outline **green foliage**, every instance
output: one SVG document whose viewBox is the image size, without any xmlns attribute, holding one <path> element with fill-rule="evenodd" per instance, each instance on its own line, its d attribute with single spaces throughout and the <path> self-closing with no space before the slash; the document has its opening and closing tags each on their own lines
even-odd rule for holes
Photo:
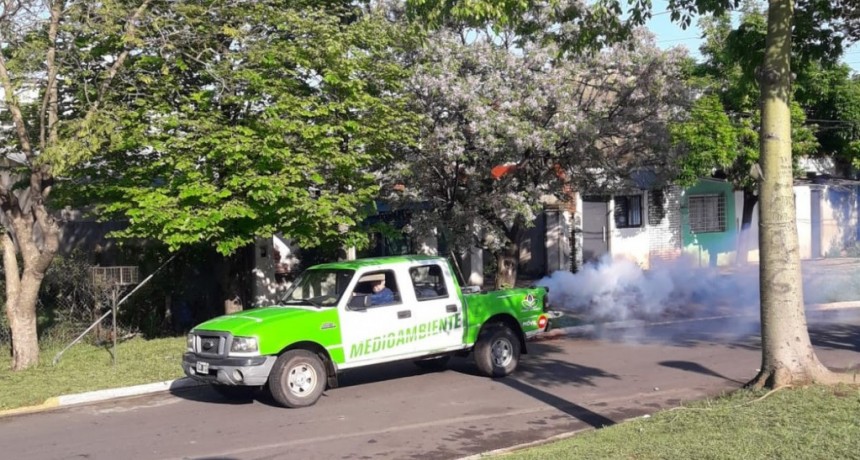
<svg viewBox="0 0 860 460">
<path fill-rule="evenodd" d="M 355 227 L 372 207 L 379 186 L 372 170 L 391 158 L 393 146 L 408 144 L 415 128 L 398 89 L 407 74 L 397 52 L 410 41 L 405 32 L 379 15 L 347 7 L 326 8 L 278 1 L 243 3 L 203 0 L 176 4 L 173 17 L 163 17 L 151 24 L 151 32 L 167 28 L 177 32 L 162 42 L 152 40 L 131 58 L 129 69 L 119 77 L 129 90 L 112 101 L 117 110 L 105 111 L 99 119 L 99 130 L 114 130 L 119 135 L 103 137 L 103 149 L 83 167 L 75 169 L 75 193 L 86 200 L 98 202 L 102 216 L 128 219 L 129 226 L 114 236 L 153 238 L 163 242 L 172 250 L 205 241 L 225 255 L 253 241 L 255 236 L 283 232 L 305 247 L 328 243 L 365 244 L 367 236 Z"/>
<path fill-rule="evenodd" d="M 670 130 L 675 146 L 680 147 L 689 152 L 682 161 L 677 180 L 678 185 L 691 186 L 695 184 L 700 177 L 710 176 L 715 168 L 729 168 L 738 156 L 739 138 L 738 127 L 733 123 L 725 112 L 719 99 L 714 95 L 706 95 L 695 102 L 691 110 L 689 119 L 671 126 Z"/>
<path fill-rule="evenodd" d="M 758 127 L 760 123 L 759 91 L 755 73 L 763 59 L 766 29 L 765 19 L 759 9 L 748 7 L 738 27 L 733 29 L 728 18 L 706 18 L 701 22 L 707 39 L 701 50 L 706 60 L 692 71 L 690 79 L 692 85 L 700 87 L 704 94 L 693 106 L 688 119 L 672 128 L 673 143 L 688 153 L 681 162 L 679 182 L 684 186 L 694 183 L 697 177 L 710 176 L 715 169 L 727 176 L 737 189 L 754 190 L 759 156 L 759 142 Z M 791 100 L 790 105 L 792 124 L 792 154 L 795 159 L 817 153 L 819 145 L 813 127 L 806 123 L 806 113 L 798 100 Z"/>
<path fill-rule="evenodd" d="M 860 81 L 852 78 L 850 69 L 845 65 L 826 67 L 819 63 L 809 63 L 799 69 L 796 86 L 796 98 L 802 102 L 810 118 L 814 119 L 817 126 L 816 134 L 821 146 L 819 155 L 833 157 L 840 168 L 844 171 L 860 164 Z"/>
</svg>

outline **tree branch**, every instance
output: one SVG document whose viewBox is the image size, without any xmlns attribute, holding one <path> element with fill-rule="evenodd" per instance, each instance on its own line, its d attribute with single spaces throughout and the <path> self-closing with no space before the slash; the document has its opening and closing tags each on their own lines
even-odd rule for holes
<svg viewBox="0 0 860 460">
<path fill-rule="evenodd" d="M 3 86 L 6 105 L 10 112 L 21 147 L 22 151 L 27 159 L 31 160 L 33 156 L 32 147 L 18 99 L 14 92 L 11 78 L 8 72 L 5 57 L 0 52 L 0 85 Z"/>
<path fill-rule="evenodd" d="M 90 109 L 87 113 L 85 119 L 88 121 L 92 119 L 98 111 L 99 107 L 113 80 L 126 59 L 130 51 L 128 44 L 135 36 L 136 29 L 136 24 L 143 15 L 150 4 L 152 0 L 145 0 L 133 13 L 127 20 L 125 30 L 123 34 L 123 41 L 125 48 L 117 57 L 108 70 L 105 78 L 99 88 L 96 99 Z"/>
<path fill-rule="evenodd" d="M 32 211 L 35 219 L 41 228 L 44 239 L 43 247 L 31 268 L 43 274 L 48 268 L 59 248 L 58 228 L 55 221 L 48 213 L 44 206 L 33 206 Z"/>
<path fill-rule="evenodd" d="M 65 3 L 61 0 L 55 0 L 51 6 L 50 21 L 48 35 L 48 50 L 46 55 L 47 79 L 47 84 L 39 115 L 40 129 L 40 150 L 44 151 L 48 144 L 53 144 L 57 142 L 58 102 L 58 94 L 57 81 L 58 67 L 56 63 L 56 44 L 60 18 Z M 46 131 L 50 133 L 46 142 Z"/>
</svg>

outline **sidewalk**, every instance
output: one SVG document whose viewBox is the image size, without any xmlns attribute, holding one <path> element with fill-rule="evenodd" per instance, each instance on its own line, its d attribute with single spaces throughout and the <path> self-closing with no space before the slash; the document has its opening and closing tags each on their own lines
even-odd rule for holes
<svg viewBox="0 0 860 460">
<path fill-rule="evenodd" d="M 186 389 L 206 385 L 206 384 L 187 378 L 126 387 L 93 391 L 50 398 L 41 404 L 5 410 L 0 410 L 0 418 L 8 416 L 27 414 L 45 411 L 68 406 L 90 403 L 167 391 Z M 633 320 L 581 325 L 552 329 L 533 340 L 540 341 L 551 340 L 569 336 L 581 336 L 591 334 L 600 331 L 684 323 L 746 316 L 753 317 L 758 316 L 753 314 L 729 314 L 724 315 L 650 322 L 639 320 Z M 812 304 L 807 307 L 807 317 L 821 316 L 837 310 L 860 308 L 860 301 L 849 301 L 823 304 Z"/>
</svg>

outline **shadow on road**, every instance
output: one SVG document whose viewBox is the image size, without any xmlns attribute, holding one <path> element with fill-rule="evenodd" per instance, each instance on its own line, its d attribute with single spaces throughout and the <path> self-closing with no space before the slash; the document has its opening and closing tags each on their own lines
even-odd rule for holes
<svg viewBox="0 0 860 460">
<path fill-rule="evenodd" d="M 340 388 L 421 375 L 435 372 L 417 367 L 410 361 L 373 365 L 344 372 L 338 377 L 338 387 Z M 272 397 L 267 388 L 263 387 L 258 391 L 251 393 L 246 397 L 227 397 L 220 394 L 208 385 L 195 387 L 170 390 L 171 395 L 187 400 L 217 404 L 236 405 L 251 404 L 255 402 L 274 407 L 281 407 Z M 469 374 L 478 375 L 473 362 L 461 358 L 452 360 L 451 365 L 451 370 Z M 328 390 L 321 397 L 326 398 Z"/>
<path fill-rule="evenodd" d="M 595 428 L 599 428 L 614 425 L 615 421 L 579 405 L 544 391 L 521 381 L 509 377 L 496 380 L 510 388 L 532 397 L 565 413 Z"/>
<path fill-rule="evenodd" d="M 860 351 L 860 326 L 847 324 L 830 323 L 828 324 L 816 324 L 814 329 L 810 328 L 810 337 L 814 346 L 826 349 L 840 349 L 852 351 Z"/>
<path fill-rule="evenodd" d="M 528 343 L 529 354 L 523 356 L 516 374 L 524 380 L 544 386 L 570 385 L 575 386 L 596 386 L 595 379 L 609 379 L 620 380 L 619 376 L 594 367 L 584 366 L 570 361 L 570 358 L 561 347 L 555 345 L 550 342 Z M 557 354 L 561 354 L 561 358 L 554 358 Z"/>
<path fill-rule="evenodd" d="M 743 385 L 745 382 L 730 378 L 725 376 L 699 364 L 688 361 L 663 361 L 657 364 L 659 364 L 666 367 L 712 376 Z"/>
<path fill-rule="evenodd" d="M 691 348 L 703 345 L 716 344 L 735 349 L 760 350 L 760 339 L 758 334 L 760 327 L 757 318 L 745 317 L 728 317 L 717 321 L 696 320 L 676 321 L 669 323 L 654 323 L 636 327 L 613 329 L 602 329 L 586 336 L 590 339 L 598 339 L 618 343 L 643 344 L 662 344 L 674 346 Z"/>
<path fill-rule="evenodd" d="M 261 389 L 261 391 L 249 393 L 248 397 L 235 397 L 229 398 L 221 395 L 209 385 L 201 385 L 201 386 L 181 388 L 169 390 L 170 394 L 176 397 L 192 401 L 221 404 L 230 405 L 242 405 L 251 404 L 256 400 L 267 397 Z"/>
</svg>

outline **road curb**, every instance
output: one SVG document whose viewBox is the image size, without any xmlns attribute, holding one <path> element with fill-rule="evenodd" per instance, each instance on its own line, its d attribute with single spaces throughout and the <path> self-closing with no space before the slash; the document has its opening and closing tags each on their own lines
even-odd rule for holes
<svg viewBox="0 0 860 460">
<path fill-rule="evenodd" d="M 69 406 L 95 402 L 167 391 L 178 390 L 200 386 L 206 384 L 186 377 L 179 379 L 119 388 L 115 388 L 51 397 L 41 404 L 5 410 L 0 410 L 0 418 L 8 416 L 34 413 Z"/>
</svg>

